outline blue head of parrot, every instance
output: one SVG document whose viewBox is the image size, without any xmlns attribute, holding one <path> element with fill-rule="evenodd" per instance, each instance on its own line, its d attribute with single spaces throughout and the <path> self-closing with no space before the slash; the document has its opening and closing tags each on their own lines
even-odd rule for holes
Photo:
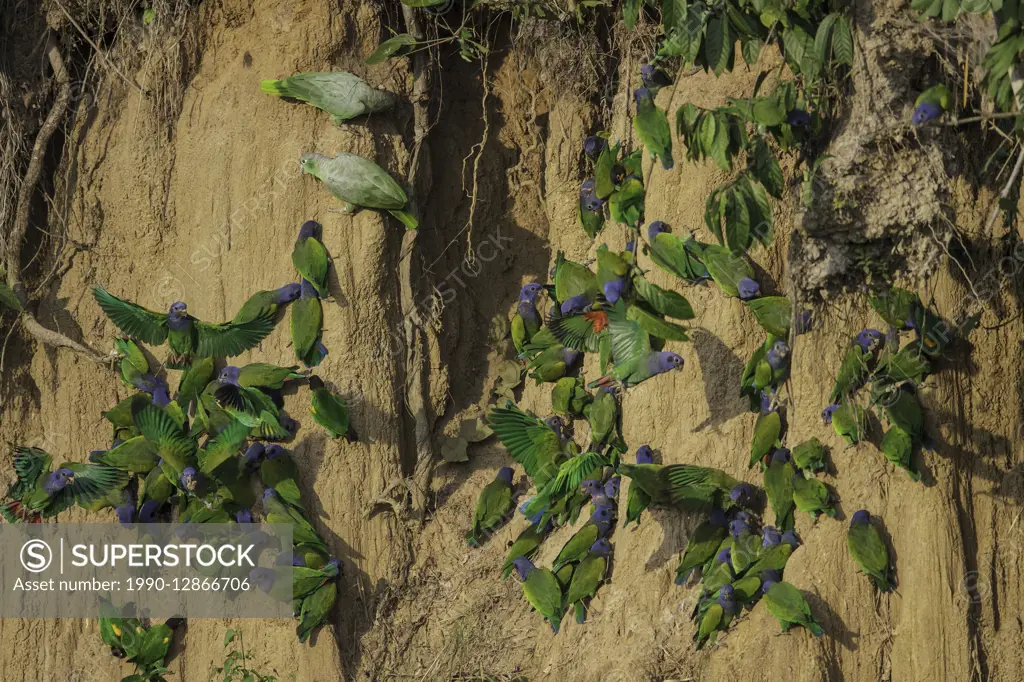
<svg viewBox="0 0 1024 682">
<path fill-rule="evenodd" d="M 752 500 L 754 493 L 754 488 L 748 483 L 741 483 L 731 488 L 729 495 L 730 499 L 732 502 L 741 506 L 749 506 Z"/>
<path fill-rule="evenodd" d="M 772 462 L 775 463 L 783 464 L 787 463 L 790 459 L 790 450 L 786 448 L 779 448 L 774 451 L 772 458 Z"/>
<path fill-rule="evenodd" d="M 72 470 L 65 468 L 60 468 L 50 474 L 43 486 L 44 490 L 51 496 L 63 489 L 70 483 L 74 481 L 74 476 Z"/>
<path fill-rule="evenodd" d="M 276 296 L 276 303 L 281 304 L 290 302 L 299 298 L 301 291 L 301 283 L 294 282 L 285 285 L 275 290 Z"/>
<path fill-rule="evenodd" d="M 518 557 L 513 560 L 514 566 L 521 581 L 527 580 L 529 576 L 536 568 L 528 558 L 524 557 Z"/>
<path fill-rule="evenodd" d="M 523 286 L 520 293 L 519 300 L 521 302 L 534 302 L 537 296 L 543 288 L 541 284 L 535 282 L 531 282 Z"/>
<path fill-rule="evenodd" d="M 266 448 L 265 455 L 267 459 L 275 459 L 282 456 L 286 456 L 288 453 L 284 448 L 277 444 L 273 444 Z"/>
<path fill-rule="evenodd" d="M 590 159 L 595 160 L 607 145 L 606 141 L 601 137 L 596 135 L 585 138 L 583 147 L 585 153 Z"/>
<path fill-rule="evenodd" d="M 584 492 L 591 497 L 594 497 L 599 495 L 603 495 L 603 487 L 600 481 L 595 479 L 588 479 L 581 482 L 581 487 Z"/>
<path fill-rule="evenodd" d="M 883 337 L 884 335 L 879 330 L 868 328 L 858 333 L 855 341 L 861 348 L 865 352 L 873 352 Z"/>
<path fill-rule="evenodd" d="M 663 221 L 652 221 L 648 227 L 648 239 L 652 240 L 659 234 L 670 231 Z"/>
<path fill-rule="evenodd" d="M 826 424 L 831 424 L 833 415 L 841 406 L 838 404 L 832 404 L 827 407 L 823 410 L 821 415 L 823 420 Z"/>
<path fill-rule="evenodd" d="M 636 464 L 653 464 L 653 451 L 650 446 L 645 444 L 639 447 L 636 453 Z"/>
<path fill-rule="evenodd" d="M 800 109 L 794 109 L 788 113 L 786 121 L 789 125 L 796 127 L 801 127 L 810 123 L 811 118 L 807 111 Z"/>
<path fill-rule="evenodd" d="M 134 505 L 127 504 L 125 505 L 116 506 L 115 510 L 118 521 L 121 525 L 131 524 L 134 519 L 135 509 Z"/>
<path fill-rule="evenodd" d="M 153 523 L 156 519 L 157 513 L 162 505 L 162 503 L 156 500 L 148 500 L 143 503 L 138 513 L 138 520 L 143 523 Z"/>
<path fill-rule="evenodd" d="M 240 509 L 235 515 L 236 522 L 240 524 L 247 524 L 252 523 L 252 515 L 249 509 Z"/>
<path fill-rule="evenodd" d="M 615 499 L 618 495 L 621 483 L 621 478 L 618 476 L 614 476 L 607 481 L 604 488 L 604 494 L 610 499 Z"/>
<path fill-rule="evenodd" d="M 861 509 L 854 513 L 851 522 L 851 526 L 858 525 L 869 524 L 871 516 L 869 511 Z"/>
<path fill-rule="evenodd" d="M 912 117 L 912 123 L 916 126 L 920 126 L 928 122 L 941 116 L 943 111 L 939 105 L 929 102 L 923 102 L 915 108 Z"/>
<path fill-rule="evenodd" d="M 718 563 L 726 563 L 731 561 L 731 548 L 727 547 L 719 551 L 715 558 Z"/>
<path fill-rule="evenodd" d="M 760 287 L 759 283 L 752 279 L 744 276 L 737 285 L 737 289 L 741 300 L 749 300 L 758 296 L 760 292 Z"/>
<path fill-rule="evenodd" d="M 738 537 L 749 532 L 749 527 L 743 520 L 735 519 L 729 523 L 729 532 L 734 537 Z"/>
<path fill-rule="evenodd" d="M 590 552 L 596 554 L 603 556 L 608 556 L 611 552 L 612 548 L 607 538 L 601 538 L 594 543 L 590 548 Z"/>
<path fill-rule="evenodd" d="M 722 509 L 715 507 L 711 512 L 709 520 L 710 524 L 717 527 L 726 527 L 729 523 L 725 513 Z"/>
<path fill-rule="evenodd" d="M 513 476 L 514 473 L 512 468 L 507 466 L 500 468 L 497 474 L 496 480 L 500 480 L 510 485 L 512 484 Z"/>
<path fill-rule="evenodd" d="M 626 288 L 626 283 L 624 279 L 616 279 L 605 283 L 602 287 L 603 292 L 608 302 L 614 304 L 620 299 Z"/>
<path fill-rule="evenodd" d="M 789 530 L 782 534 L 782 541 L 790 545 L 792 549 L 796 549 L 800 546 L 801 542 L 794 530 Z"/>
<path fill-rule="evenodd" d="M 317 221 L 309 220 L 304 222 L 300 228 L 298 239 L 301 240 L 317 236 L 320 225 Z"/>
<path fill-rule="evenodd" d="M 779 530 L 771 526 L 767 526 L 763 528 L 762 548 L 769 548 L 778 545 L 782 542 L 782 535 Z"/>
<path fill-rule="evenodd" d="M 274 573 L 272 569 L 261 567 L 256 567 L 249 572 L 249 577 L 264 593 L 269 593 L 273 585 L 274 579 Z"/>
<path fill-rule="evenodd" d="M 219 375 L 218 380 L 223 383 L 238 386 L 238 382 L 240 373 L 240 369 L 238 367 L 229 365 L 223 368 Z"/>
</svg>

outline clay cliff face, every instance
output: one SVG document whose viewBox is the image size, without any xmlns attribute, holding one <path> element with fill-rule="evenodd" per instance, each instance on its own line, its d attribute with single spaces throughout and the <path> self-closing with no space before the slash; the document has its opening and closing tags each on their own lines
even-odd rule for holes
<svg viewBox="0 0 1024 682">
<path fill-rule="evenodd" d="M 794 347 L 789 443 L 817 435 L 833 449 L 829 482 L 841 499 L 839 519 L 797 520 L 804 546 L 793 555 L 785 577 L 806 593 L 827 634 L 817 641 L 801 630 L 784 635 L 762 605 L 752 610 L 709 652 L 691 650 L 693 590 L 672 584 L 677 555 L 699 518 L 665 509 L 649 512 L 638 528 L 615 531 L 613 575 L 594 601 L 585 626 L 568 623 L 557 637 L 529 610 L 517 583 L 497 577 L 504 549 L 525 522 L 517 518 L 481 549 L 470 551 L 462 539 L 477 493 L 510 458 L 494 441 L 470 447 L 470 463 L 438 466 L 425 524 L 408 524 L 374 500 L 415 466 L 415 441 L 408 394 L 416 393 L 437 436 L 485 404 L 500 356 L 486 345 L 488 321 L 508 311 L 522 282 L 544 278 L 557 249 L 574 259 L 592 258 L 595 247 L 576 224 L 576 195 L 583 177 L 582 138 L 600 126 L 629 139 L 627 107 L 641 60 L 623 36 L 574 35 L 548 27 L 500 35 L 486 64 L 486 97 L 479 64 L 443 59 L 434 91 L 443 103 L 429 135 L 431 191 L 421 198 L 422 230 L 411 253 L 404 250 L 401 226 L 369 210 L 350 216 L 296 164 L 300 153 L 350 151 L 372 158 L 404 180 L 410 163 L 412 107 L 339 128 L 312 107 L 288 104 L 259 92 L 258 81 L 298 71 L 348 69 L 396 92 L 410 94 L 413 80 L 402 60 L 367 68 L 361 61 L 401 18 L 369 4 L 226 0 L 209 13 L 197 69 L 169 128 L 151 100 L 109 81 L 68 140 L 76 183 L 69 199 L 71 235 L 89 248 L 76 255 L 43 303 L 42 322 L 105 349 L 115 331 L 87 292 L 94 282 L 154 309 L 180 299 L 201 319 L 228 319 L 251 292 L 292 281 L 291 246 L 303 220 L 319 219 L 334 265 L 323 340 L 331 352 L 317 373 L 351 399 L 358 443 L 331 442 L 308 417 L 305 391 L 287 396 L 285 409 L 303 424 L 293 447 L 319 528 L 346 566 L 334 619 L 307 647 L 297 644 L 292 622 L 192 620 L 170 667 L 181 681 L 202 680 L 221 659 L 224 629 L 240 627 L 256 664 L 303 682 L 349 679 L 553 679 L 623 681 L 674 679 L 838 680 L 1017 679 L 1022 651 L 1020 529 L 1021 321 L 975 333 L 972 353 L 949 356 L 921 393 L 935 450 L 924 453 L 920 485 L 892 468 L 870 442 L 847 449 L 819 420 L 844 344 L 858 329 L 882 324 L 857 294 L 835 296 L 815 311 L 819 324 Z M 631 449 L 648 442 L 664 461 L 715 466 L 759 484 L 746 467 L 754 419 L 737 393 L 744 360 L 763 337 L 745 307 L 711 287 L 684 290 L 697 313 L 690 343 L 668 344 L 685 358 L 685 369 L 632 388 L 623 398 L 623 434 Z M 68 354 L 16 339 L 8 352 L 0 433 L 4 440 L 43 446 L 60 458 L 81 459 L 110 437 L 98 411 L 128 394 L 109 374 Z M 0 621 L 0 678 L 6 681 L 111 680 L 129 673 L 102 646 L 94 621 Z M 702 229 L 704 198 L 725 176 L 714 167 L 683 162 L 678 147 L 673 171 L 652 170 L 645 213 L 682 231 Z M 899 589 L 880 597 L 858 573 L 844 546 L 848 517 L 861 507 L 884 519 L 897 559 Z M 752 251 L 768 291 L 789 291 L 786 257 L 794 229 L 827 235 L 828 225 L 807 226 L 793 186 L 791 199 L 776 205 L 776 244 Z M 980 234 L 989 201 L 966 190 L 967 178 L 942 176 L 959 232 L 981 247 L 974 264 L 979 275 L 993 271 L 1002 255 L 995 235 Z M 716 77 L 699 73 L 658 94 L 658 104 L 671 112 L 687 101 L 708 107 L 750 91 L 756 72 Z M 970 290 L 956 264 L 945 257 L 927 279 L 903 281 L 951 317 L 965 306 Z M 402 330 L 410 312 L 424 322 L 428 373 L 422 386 L 410 386 Z M 240 361 L 293 362 L 286 323 Z M 951 137 L 929 133 L 904 154 L 938 158 Z M 549 388 L 529 385 L 519 404 L 542 415 L 549 411 Z M 1007 280 L 987 309 L 1015 311 L 1020 290 Z M 841 232 L 902 229 L 867 212 L 860 227 L 844 225 Z M 880 60 L 853 70 L 853 100 L 880 67 Z M 551 560 L 570 530 L 547 542 L 538 560 Z M 625 231 L 611 225 L 599 239 L 622 248 Z M 402 293 L 403 262 L 413 262 L 412 299 Z M 668 275 L 654 269 L 653 282 L 675 287 Z M 864 26 L 893 19 L 883 11 Z"/>
</svg>

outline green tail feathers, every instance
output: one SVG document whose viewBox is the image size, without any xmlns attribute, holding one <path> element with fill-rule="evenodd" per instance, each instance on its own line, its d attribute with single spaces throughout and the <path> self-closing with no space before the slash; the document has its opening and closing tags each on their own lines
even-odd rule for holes
<svg viewBox="0 0 1024 682">
<path fill-rule="evenodd" d="M 824 631 L 819 624 L 812 620 L 808 620 L 804 625 L 808 631 L 809 631 L 816 637 L 820 637 L 824 635 Z"/>
<path fill-rule="evenodd" d="M 292 97 L 284 80 L 270 80 L 262 80 L 260 83 L 260 90 L 265 93 L 283 97 Z"/>
<path fill-rule="evenodd" d="M 389 210 L 392 216 L 393 216 L 405 225 L 406 228 L 410 230 L 417 229 L 419 224 L 417 219 L 409 212 L 401 210 Z"/>
<path fill-rule="evenodd" d="M 582 601 L 578 601 L 573 605 L 574 607 L 575 618 L 577 623 L 582 624 L 585 622 L 585 610 Z"/>
</svg>

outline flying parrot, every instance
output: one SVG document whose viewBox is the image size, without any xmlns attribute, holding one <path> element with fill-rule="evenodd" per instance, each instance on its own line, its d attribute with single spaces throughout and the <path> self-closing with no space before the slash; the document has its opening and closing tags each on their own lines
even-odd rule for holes
<svg viewBox="0 0 1024 682">
<path fill-rule="evenodd" d="M 152 345 L 159 345 L 168 340 L 171 352 L 166 365 L 174 369 L 183 369 L 189 366 L 194 358 L 234 356 L 254 347 L 274 329 L 273 315 L 267 315 L 247 322 L 211 324 L 203 322 L 189 315 L 186 304 L 180 301 L 172 304 L 168 313 L 158 313 L 112 295 L 99 285 L 93 287 L 94 296 L 106 315 L 123 331 L 130 336 Z"/>
<path fill-rule="evenodd" d="M 335 197 L 343 202 L 343 211 L 351 213 L 360 207 L 387 210 L 408 229 L 416 229 L 419 223 L 414 216 L 405 210 L 408 200 L 405 192 L 389 174 L 372 161 L 347 152 L 340 152 L 332 159 L 316 153 L 303 154 L 300 160 L 304 171 L 320 180 Z"/>
<path fill-rule="evenodd" d="M 0 506 L 0 514 L 10 523 L 37 521 L 39 517 L 50 518 L 76 504 L 84 507 L 128 484 L 128 474 L 112 467 L 100 464 L 79 464 L 66 462 L 53 472 L 49 471 L 52 461 L 51 455 L 38 448 L 16 447 L 14 457 L 15 481 L 9 488 L 6 496 L 10 501 Z"/>
</svg>

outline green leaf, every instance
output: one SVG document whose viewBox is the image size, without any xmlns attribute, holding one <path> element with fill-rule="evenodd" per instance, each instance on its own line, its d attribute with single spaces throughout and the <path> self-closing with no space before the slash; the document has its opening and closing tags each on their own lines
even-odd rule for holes
<svg viewBox="0 0 1024 682">
<path fill-rule="evenodd" d="M 21 311 L 23 309 L 20 301 L 13 290 L 4 282 L 0 282 L 0 305 L 2 305 L 17 311 Z"/>
<path fill-rule="evenodd" d="M 832 40 L 833 54 L 836 62 L 852 66 L 853 64 L 854 48 L 849 16 L 842 16 L 836 23 Z"/>
<path fill-rule="evenodd" d="M 750 217 L 750 233 L 752 237 L 767 247 L 773 242 L 774 229 L 773 214 L 771 205 L 764 187 L 759 183 L 751 180 L 749 176 L 745 176 L 743 184 L 744 192 Z"/>
<path fill-rule="evenodd" d="M 698 139 L 700 147 L 701 157 L 709 155 L 713 147 L 717 132 L 717 120 L 710 112 L 706 112 L 702 116 L 700 120 L 698 132 Z"/>
<path fill-rule="evenodd" d="M 778 126 L 786 120 L 786 112 L 777 98 L 772 95 L 767 97 L 759 98 L 753 101 L 751 111 L 751 116 L 756 123 L 769 127 Z"/>
<path fill-rule="evenodd" d="M 836 21 L 840 16 L 836 13 L 831 13 L 826 15 L 819 25 L 815 37 L 815 41 L 814 45 L 816 57 L 819 63 L 824 64 L 828 62 L 830 42 L 832 37 L 833 28 Z"/>
<path fill-rule="evenodd" d="M 778 161 L 774 153 L 762 138 L 758 138 L 755 142 L 753 156 L 753 173 L 771 196 L 780 199 L 784 189 L 784 178 Z"/>
<path fill-rule="evenodd" d="M 688 341 L 689 337 L 683 327 L 667 321 L 645 310 L 638 305 L 632 305 L 627 311 L 627 319 L 636 321 L 643 330 L 655 337 L 669 341 Z"/>
<path fill-rule="evenodd" d="M 708 228 L 715 237 L 719 243 L 723 243 L 724 239 L 721 227 L 721 222 L 723 214 L 723 205 L 721 199 L 723 188 L 718 186 L 709 195 L 706 201 L 705 222 Z"/>
<path fill-rule="evenodd" d="M 467 442 L 472 443 L 483 441 L 493 435 L 493 430 L 488 426 L 479 418 L 464 419 L 460 424 L 459 433 L 459 437 L 465 439 Z"/>
<path fill-rule="evenodd" d="M 620 188 L 612 194 L 609 200 L 609 209 L 612 219 L 618 222 L 635 227 L 643 217 L 645 192 L 642 182 L 636 178 L 630 178 L 624 182 Z"/>
<path fill-rule="evenodd" d="M 710 156 L 718 165 L 723 170 L 727 172 L 731 170 L 731 162 L 727 154 L 729 143 L 729 120 L 723 112 L 717 111 L 713 115 L 716 122 L 715 133 L 710 150 Z"/>
<path fill-rule="evenodd" d="M 789 298 L 781 296 L 755 298 L 744 302 L 753 313 L 759 324 L 769 333 L 779 337 L 788 337 L 791 321 L 791 308 Z"/>
<path fill-rule="evenodd" d="M 228 629 L 225 634 L 223 642 L 223 646 L 226 647 L 235 639 L 237 634 L 236 630 L 232 629 Z"/>
<path fill-rule="evenodd" d="M 707 30 L 704 45 L 706 62 L 717 76 L 726 70 L 733 50 L 733 43 L 728 20 L 724 15 L 719 14 L 711 18 L 707 24 Z"/>
<path fill-rule="evenodd" d="M 634 287 L 639 295 L 657 312 L 668 317 L 683 320 L 693 319 L 695 315 L 692 307 L 685 297 L 674 291 L 664 289 L 650 282 L 638 274 L 633 280 Z"/>
<path fill-rule="evenodd" d="M 783 35 L 783 43 L 787 63 L 795 73 L 804 73 L 811 78 L 817 75 L 817 63 L 814 56 L 814 39 L 798 26 L 784 30 Z"/>
<path fill-rule="evenodd" d="M 726 244 L 735 251 L 745 252 L 749 246 L 750 240 L 750 214 L 742 190 L 735 185 L 727 191 L 727 200 L 725 212 L 725 228 Z"/>
<path fill-rule="evenodd" d="M 635 26 L 639 18 L 640 0 L 623 0 L 622 7 L 623 19 L 627 29 L 632 30 Z"/>
<path fill-rule="evenodd" d="M 675 30 L 684 30 L 688 11 L 687 0 L 662 0 L 661 5 L 661 15 L 663 32 L 666 36 L 672 34 Z"/>
<path fill-rule="evenodd" d="M 444 461 L 452 463 L 465 462 L 469 460 L 467 453 L 468 443 L 464 438 L 446 438 L 443 441 L 441 447 L 441 454 Z"/>
<path fill-rule="evenodd" d="M 758 61 L 761 49 L 761 40 L 757 38 L 754 38 L 743 41 L 742 46 L 742 54 L 745 62 L 749 65 L 753 65 Z"/>
<path fill-rule="evenodd" d="M 396 56 L 402 50 L 407 47 L 417 44 L 415 37 L 406 33 L 395 35 L 395 36 L 381 43 L 377 48 L 364 62 L 370 65 L 380 63 Z"/>
<path fill-rule="evenodd" d="M 711 277 L 726 294 L 733 297 L 738 297 L 738 282 L 744 278 L 752 278 L 754 273 L 752 268 L 745 258 L 734 253 L 724 246 L 712 245 L 706 245 L 703 252 L 703 261 Z"/>
</svg>

